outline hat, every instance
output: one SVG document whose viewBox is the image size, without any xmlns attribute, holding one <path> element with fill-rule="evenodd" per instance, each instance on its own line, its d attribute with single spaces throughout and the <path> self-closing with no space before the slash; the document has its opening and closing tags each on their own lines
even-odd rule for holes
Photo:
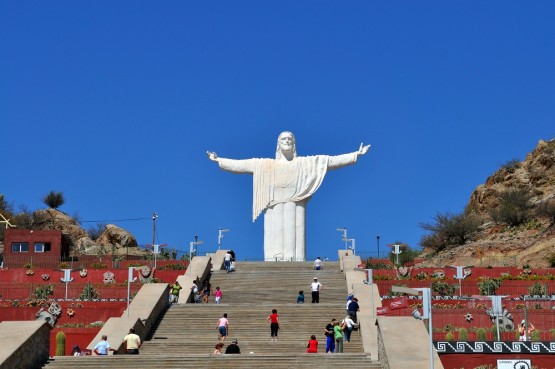
<svg viewBox="0 0 555 369">
<path fill-rule="evenodd" d="M 237 338 L 236 340 L 235 338 L 232 342 L 233 344 L 237 344 L 238 342 Z"/>
<path fill-rule="evenodd" d="M 521 324 L 525 324 L 525 320 L 523 320 L 522 319 Z"/>
<path fill-rule="evenodd" d="M 317 280 L 316 276 L 315 278 L 314 276 L 314 280 Z"/>
</svg>

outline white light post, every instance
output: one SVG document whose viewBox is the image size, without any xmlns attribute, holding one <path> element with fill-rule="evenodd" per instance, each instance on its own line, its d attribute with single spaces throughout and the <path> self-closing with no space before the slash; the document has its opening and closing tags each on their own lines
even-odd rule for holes
<svg viewBox="0 0 555 369">
<path fill-rule="evenodd" d="M 190 242 L 190 250 L 189 257 L 190 255 L 189 261 L 191 262 L 192 260 L 193 251 L 196 255 L 196 251 L 197 251 L 195 246 L 201 244 L 203 244 L 203 241 L 192 241 L 194 242 Z M 194 238 L 198 239 L 197 237 Z"/>
<path fill-rule="evenodd" d="M 138 268 L 136 267 L 129 267 L 128 270 L 128 280 L 127 299 L 127 315 L 129 318 L 130 310 L 130 283 L 135 281 L 138 278 L 133 278 L 133 271 Z"/>
<path fill-rule="evenodd" d="M 65 283 L 65 299 L 67 302 L 68 296 L 68 283 L 73 281 L 73 278 L 71 278 L 71 273 L 72 269 L 61 269 L 62 272 L 64 272 L 64 277 L 60 279 L 61 281 Z"/>
<path fill-rule="evenodd" d="M 343 227 L 344 228 L 337 228 L 337 232 L 338 231 L 342 232 L 342 239 L 345 243 L 345 250 L 347 250 L 347 240 L 346 242 L 347 236 L 347 228 Z"/>
<path fill-rule="evenodd" d="M 154 269 L 156 269 L 157 263 L 157 254 L 159 254 L 159 249 L 161 246 L 165 246 L 168 244 L 153 244 L 152 247 L 153 247 L 154 261 Z"/>
<path fill-rule="evenodd" d="M 405 246 L 407 246 L 404 244 L 389 244 L 386 246 L 393 247 L 392 253 L 396 255 L 396 265 L 399 266 L 399 254 L 400 254 L 404 251 L 400 250 L 400 247 Z"/>
<path fill-rule="evenodd" d="M 459 282 L 459 296 L 462 296 L 462 279 L 466 278 L 467 275 L 464 273 L 464 269 L 467 268 L 472 268 L 468 266 L 448 266 L 457 270 L 456 275 L 454 276 Z"/>
<path fill-rule="evenodd" d="M 367 273 L 367 279 L 366 283 L 370 286 L 371 290 L 371 296 L 372 312 L 372 316 L 376 315 L 375 314 L 374 299 L 373 277 L 373 269 L 365 269 Z"/>
<path fill-rule="evenodd" d="M 218 250 L 222 249 L 221 248 L 221 239 L 224 238 L 224 234 L 222 233 L 230 231 L 230 229 L 225 229 L 219 228 L 218 241 Z"/>
<path fill-rule="evenodd" d="M 430 288 L 415 288 L 415 289 L 404 287 L 392 286 L 392 292 L 397 292 L 410 294 L 415 295 L 419 295 L 418 291 L 422 292 L 423 308 L 423 314 L 420 314 L 416 308 L 412 314 L 415 319 L 423 320 L 428 319 L 429 344 L 430 346 L 430 369 L 434 369 L 433 341 L 432 316 L 432 296 Z"/>
<path fill-rule="evenodd" d="M 350 243 L 351 241 L 351 246 L 348 246 L 347 249 L 349 249 L 353 250 L 353 256 L 355 255 L 356 243 L 356 239 L 352 238 L 350 239 L 344 239 L 342 240 L 346 242 L 347 245 L 349 241 Z"/>
</svg>

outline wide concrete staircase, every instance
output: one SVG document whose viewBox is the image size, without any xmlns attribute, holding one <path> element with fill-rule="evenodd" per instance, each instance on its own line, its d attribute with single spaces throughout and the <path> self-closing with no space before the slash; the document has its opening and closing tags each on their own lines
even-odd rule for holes
<svg viewBox="0 0 555 369">
<path fill-rule="evenodd" d="M 378 363 L 363 352 L 359 331 L 354 331 L 350 342 L 344 342 L 344 354 L 325 354 L 324 326 L 333 318 L 340 320 L 345 316 L 346 283 L 336 263 L 327 263 L 324 270 L 312 271 L 312 263 L 260 262 L 237 263 L 237 271 L 230 273 L 220 270 L 214 271 L 210 280 L 214 291 L 217 285 L 223 290 L 223 298 L 221 304 L 215 304 L 212 295 L 208 304 L 184 304 L 171 306 L 158 322 L 149 338 L 144 342 L 139 356 L 121 355 L 102 357 L 56 357 L 43 367 L 50 369 L 65 368 L 219 368 L 224 367 L 235 368 L 380 368 Z M 230 330 L 226 345 L 233 339 L 238 339 L 242 355 L 210 355 L 218 341 L 217 321 L 225 313 L 229 314 Z M 266 319 L 274 308 L 278 310 L 280 325 L 278 342 L 271 342 L 269 324 Z M 310 284 L 315 276 L 324 285 L 319 304 L 311 304 Z M 309 336 L 315 334 L 319 342 L 319 354 L 305 354 Z M 301 290 L 305 291 L 305 304 L 296 304 L 297 293 Z"/>
</svg>

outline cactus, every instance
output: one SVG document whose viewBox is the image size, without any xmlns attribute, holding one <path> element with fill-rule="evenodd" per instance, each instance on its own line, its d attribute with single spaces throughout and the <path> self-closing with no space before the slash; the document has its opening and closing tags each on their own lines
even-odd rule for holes
<svg viewBox="0 0 555 369">
<path fill-rule="evenodd" d="M 66 337 L 64 332 L 58 332 L 56 335 L 56 350 L 55 355 L 58 356 L 64 356 L 65 354 L 65 343 Z"/>
<path fill-rule="evenodd" d="M 460 328 L 458 332 L 458 340 L 461 341 L 467 341 L 468 339 L 468 330 L 465 328 Z"/>
<path fill-rule="evenodd" d="M 454 339 L 454 337 L 452 332 L 447 332 L 446 337 L 445 335 L 445 340 L 448 341 L 453 341 Z"/>
<path fill-rule="evenodd" d="M 486 341 L 487 337 L 486 334 L 486 330 L 483 328 L 479 328 L 476 332 L 478 342 L 479 341 Z"/>
</svg>

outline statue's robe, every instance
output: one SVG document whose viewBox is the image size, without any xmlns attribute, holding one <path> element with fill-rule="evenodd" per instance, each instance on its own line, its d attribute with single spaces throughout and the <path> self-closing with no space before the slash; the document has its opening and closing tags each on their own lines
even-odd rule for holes
<svg viewBox="0 0 555 369">
<path fill-rule="evenodd" d="M 356 163 L 358 152 L 334 156 L 319 155 L 315 156 L 297 157 L 289 161 L 285 158 L 277 159 L 252 159 L 238 160 L 218 158 L 220 169 L 234 173 L 243 174 L 253 174 L 253 222 L 264 211 L 264 257 L 266 261 L 281 260 L 305 261 L 306 248 L 305 243 L 306 239 L 305 222 L 307 202 L 320 186 L 328 170 L 331 170 Z"/>
</svg>

